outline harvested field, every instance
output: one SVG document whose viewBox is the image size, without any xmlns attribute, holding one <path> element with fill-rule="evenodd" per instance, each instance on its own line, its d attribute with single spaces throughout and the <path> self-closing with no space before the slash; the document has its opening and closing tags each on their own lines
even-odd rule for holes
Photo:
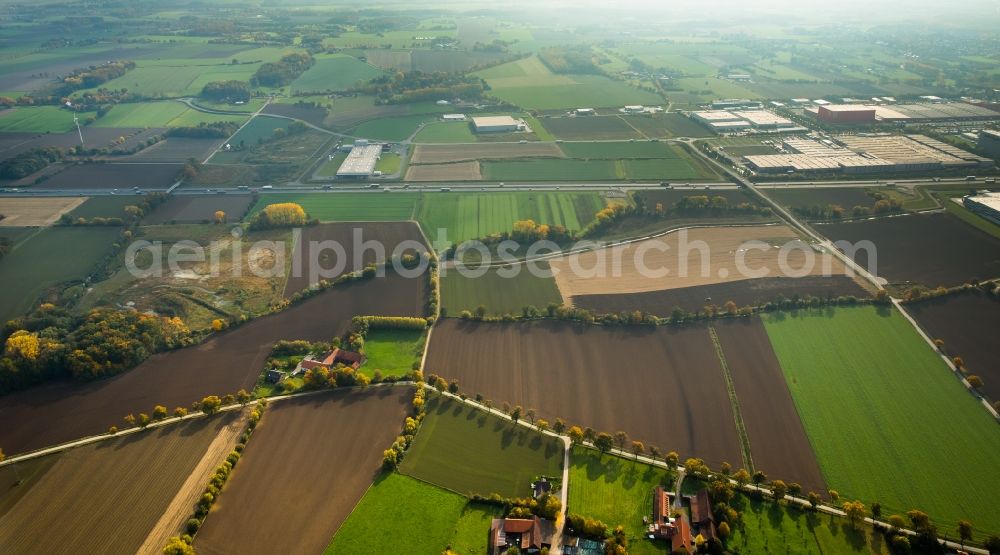
<svg viewBox="0 0 1000 555">
<path fill-rule="evenodd" d="M 853 187 L 832 188 L 826 187 L 796 187 L 765 188 L 763 193 L 779 203 L 795 210 L 808 209 L 817 206 L 823 208 L 829 205 L 837 205 L 849 211 L 855 206 L 871 207 L 875 201 L 865 188 Z"/>
<path fill-rule="evenodd" d="M 141 548 L 190 477 L 197 471 L 196 488 L 183 506 L 182 519 L 189 517 L 191 506 L 200 494 L 210 474 L 235 445 L 242 428 L 242 418 L 234 412 L 210 418 L 194 419 L 132 435 L 107 440 L 46 457 L 54 461 L 44 473 L 37 473 L 20 486 L 20 499 L 0 517 L 0 550 L 6 554 L 33 553 L 115 553 L 158 552 L 164 544 L 158 542 L 153 550 Z M 169 534 L 176 535 L 184 520 L 170 519 Z M 212 465 L 199 465 L 203 458 L 212 458 Z"/>
<path fill-rule="evenodd" d="M 239 222 L 249 209 L 255 199 L 250 195 L 232 195 L 206 196 L 202 195 L 180 196 L 173 195 L 143 219 L 142 224 L 147 225 L 155 225 L 171 223 L 207 223 L 214 222 L 215 212 L 219 210 L 225 212 L 227 222 Z"/>
<path fill-rule="evenodd" d="M 771 477 L 801 484 L 804 491 L 826 492 L 825 481 L 785 380 L 782 370 L 760 317 L 721 320 L 713 325 L 726 358 L 740 405 L 740 410 L 748 435 L 755 470 L 762 470 Z"/>
<path fill-rule="evenodd" d="M 835 241 L 844 240 L 854 243 L 865 240 L 871 241 L 877 249 L 876 275 L 885 278 L 891 283 L 915 282 L 929 287 L 957 285 L 975 279 L 988 279 L 1000 276 L 1000 239 L 985 233 L 949 214 L 918 214 L 846 223 L 818 224 L 815 229 Z M 859 249 L 854 258 L 857 263 L 867 268 L 869 257 L 867 251 Z"/>
<path fill-rule="evenodd" d="M 418 248 L 423 252 L 427 250 L 417 224 L 410 222 L 389 222 L 385 223 L 326 223 L 304 228 L 301 237 L 296 240 L 292 270 L 285 285 L 284 296 L 288 297 L 317 283 L 321 279 L 332 280 L 342 274 L 362 269 L 369 264 L 386 261 L 397 255 L 412 253 Z M 302 249 L 305 245 L 334 241 L 344 248 L 343 259 L 332 248 L 314 252 Z M 340 271 L 335 271 L 339 264 L 343 266 Z"/>
<path fill-rule="evenodd" d="M 480 164 L 476 161 L 445 164 L 417 165 L 410 165 L 406 173 L 405 180 L 412 181 L 463 181 L 468 180 L 473 181 L 482 179 Z"/>
<path fill-rule="evenodd" d="M 33 148 L 54 147 L 66 149 L 78 146 L 80 142 L 79 135 L 75 129 L 71 132 L 59 133 L 0 133 L 0 159 L 10 158 Z M 123 147 L 129 147 L 133 137 L 146 136 L 160 133 L 163 129 L 109 128 L 86 127 L 83 132 L 86 143 L 89 148 L 100 148 L 105 147 L 112 150 Z M 118 138 L 126 138 L 126 144 L 118 145 Z"/>
<path fill-rule="evenodd" d="M 0 416 L 20 425 L 0 428 L 0 442 L 6 454 L 15 454 L 105 431 L 109 425 L 120 424 L 123 416 L 131 412 L 148 411 L 156 404 L 172 407 L 185 406 L 208 395 L 231 393 L 241 389 L 251 390 L 258 379 L 273 343 L 280 339 L 304 339 L 312 341 L 325 341 L 346 331 L 352 317 L 359 314 L 413 316 L 424 316 L 428 283 L 424 277 L 409 279 L 393 276 L 342 284 L 276 314 L 259 318 L 232 330 L 221 333 L 196 346 L 155 355 L 133 370 L 109 379 L 90 383 L 60 382 L 0 397 Z"/>
<path fill-rule="evenodd" d="M 411 161 L 412 164 L 435 164 L 468 161 L 472 160 L 505 159 L 527 157 L 540 157 L 561 158 L 565 157 L 561 149 L 555 143 L 546 143 L 534 142 L 525 144 L 517 143 L 435 145 L 416 145 Z"/>
<path fill-rule="evenodd" d="M 162 163 L 184 163 L 191 158 L 201 161 L 226 139 L 208 138 L 169 137 L 135 154 L 122 159 L 131 162 Z"/>
<path fill-rule="evenodd" d="M 634 439 L 688 456 L 702 457 L 714 468 L 724 461 L 740 461 L 740 449 L 734 419 L 718 357 L 705 327 L 607 328 L 552 321 L 510 324 L 484 324 L 444 318 L 433 330 L 426 362 L 426 370 L 460 382 L 462 390 L 470 394 L 481 393 L 497 405 L 507 402 L 538 410 L 538 416 L 553 422 L 557 416 L 571 423 L 611 433 L 622 429 Z"/>
<path fill-rule="evenodd" d="M 144 190 L 165 190 L 177 181 L 182 166 L 178 164 L 109 164 L 86 164 L 69 166 L 61 172 L 38 184 L 32 186 L 32 189 L 130 189 L 137 186 Z"/>
<path fill-rule="evenodd" d="M 32 197 L 25 197 L 15 198 L 11 197 L 0 200 L 0 224 L 7 227 L 22 227 L 45 226 L 53 224 L 63 215 L 75 209 L 86 201 L 87 197 L 48 197 L 44 198 Z"/>
<path fill-rule="evenodd" d="M 930 337 L 945 341 L 943 351 L 949 355 L 961 357 L 969 374 L 980 376 L 985 384 L 980 391 L 993 400 L 1000 400 L 1000 366 L 996 363 L 1000 356 L 1000 345 L 995 340 L 996 333 L 1000 328 L 1000 300 L 976 289 L 942 297 L 906 304 L 905 308 L 917 321 Z"/>
<path fill-rule="evenodd" d="M 692 312 L 700 311 L 708 304 L 723 305 L 730 299 L 739 306 L 758 306 L 797 296 L 813 296 L 823 298 L 852 295 L 858 297 L 867 297 L 871 294 L 853 278 L 841 276 L 808 276 L 800 278 L 780 277 L 741 280 L 723 283 L 634 293 L 577 295 L 567 299 L 572 305 L 599 313 L 608 313 L 638 310 L 664 317 L 668 316 L 675 307 Z"/>
<path fill-rule="evenodd" d="M 782 244 L 796 246 L 785 253 L 788 269 L 811 275 L 821 274 L 825 266 L 833 270 L 831 275 L 844 275 L 843 265 L 831 256 L 818 255 L 799 240 L 790 228 L 783 226 L 744 226 L 683 229 L 659 237 L 620 247 L 604 249 L 552 259 L 549 263 L 557 273 L 555 279 L 564 298 L 596 294 L 633 293 L 718 284 L 769 275 L 781 275 Z M 740 270 L 740 257 L 745 265 L 744 269 L 765 274 L 756 276 Z"/>
<path fill-rule="evenodd" d="M 618 116 L 583 116 L 581 117 L 567 117 L 547 118 L 542 120 L 545 128 L 557 138 L 568 140 L 617 140 L 643 138 L 640 133 Z"/>
<path fill-rule="evenodd" d="M 225 489 L 205 521 L 196 538 L 195 547 L 200 554 L 251 553 L 321 553 L 380 472 L 383 449 L 388 448 L 399 433 L 410 406 L 412 387 L 371 387 L 364 391 L 336 391 L 274 403 L 267 411 Z"/>
</svg>

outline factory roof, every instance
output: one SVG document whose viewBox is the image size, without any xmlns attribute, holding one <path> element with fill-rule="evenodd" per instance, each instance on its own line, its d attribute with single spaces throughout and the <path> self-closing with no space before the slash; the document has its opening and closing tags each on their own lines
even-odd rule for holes
<svg viewBox="0 0 1000 555">
<path fill-rule="evenodd" d="M 711 110 L 709 111 L 702 111 L 694 112 L 693 115 L 697 118 L 707 122 L 737 121 L 742 119 L 740 116 L 728 111 L 722 110 Z"/>
<path fill-rule="evenodd" d="M 755 126 L 765 126 L 788 127 L 797 125 L 793 121 L 768 111 L 764 110 L 752 110 L 748 111 L 741 111 L 733 112 L 733 114 L 748 121 Z"/>
<path fill-rule="evenodd" d="M 983 193 L 974 196 L 968 197 L 968 199 L 977 203 L 995 210 L 1000 211 L 1000 193 L 991 192 L 989 193 Z"/>
<path fill-rule="evenodd" d="M 354 177 L 371 175 L 382 151 L 381 145 L 355 145 L 345 159 L 337 171 L 337 176 L 350 176 Z"/>
<path fill-rule="evenodd" d="M 510 116 L 483 116 L 481 117 L 473 117 L 473 122 L 476 127 L 507 126 L 515 126 L 519 125 L 519 121 Z"/>
<path fill-rule="evenodd" d="M 839 105 L 827 105 L 821 108 L 833 112 L 845 112 L 868 111 L 874 111 L 880 107 L 855 104 L 843 104 Z"/>
</svg>

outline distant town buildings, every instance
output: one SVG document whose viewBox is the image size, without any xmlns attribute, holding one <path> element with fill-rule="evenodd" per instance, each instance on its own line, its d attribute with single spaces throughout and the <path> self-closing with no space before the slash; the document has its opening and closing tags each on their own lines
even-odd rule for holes
<svg viewBox="0 0 1000 555">
<path fill-rule="evenodd" d="M 761 109 L 755 109 L 743 110 L 732 109 L 728 110 L 713 110 L 692 112 L 690 116 L 718 133 L 728 133 L 753 130 L 762 132 L 789 131 L 801 132 L 807 130 L 793 121 L 769 111 Z"/>
<path fill-rule="evenodd" d="M 963 102 L 942 102 L 933 103 L 887 104 L 841 104 L 835 105 L 828 103 L 815 107 L 807 107 L 806 111 L 824 122 L 839 124 L 898 122 L 904 123 L 982 121 L 1000 120 L 1000 113 L 985 107 Z M 888 97 L 882 97 L 886 102 Z"/>
</svg>

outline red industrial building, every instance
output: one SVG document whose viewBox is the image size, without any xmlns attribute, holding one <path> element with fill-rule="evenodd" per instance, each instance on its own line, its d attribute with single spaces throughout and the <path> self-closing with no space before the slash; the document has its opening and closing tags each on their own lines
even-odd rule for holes
<svg viewBox="0 0 1000 555">
<path fill-rule="evenodd" d="M 818 118 L 822 121 L 829 123 L 840 124 L 863 124 L 876 122 L 876 108 L 872 106 L 854 105 L 828 105 L 818 107 Z"/>
</svg>

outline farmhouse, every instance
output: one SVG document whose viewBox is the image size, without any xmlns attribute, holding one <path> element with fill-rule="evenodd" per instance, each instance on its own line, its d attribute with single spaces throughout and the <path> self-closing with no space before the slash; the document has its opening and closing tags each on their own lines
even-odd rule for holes
<svg viewBox="0 0 1000 555">
<path fill-rule="evenodd" d="M 512 548 L 517 548 L 522 553 L 538 553 L 544 548 L 550 548 L 554 530 L 553 522 L 535 516 L 531 519 L 518 519 L 512 518 L 500 519 L 496 518 L 492 520 L 488 538 L 488 555 L 500 555 Z"/>
<path fill-rule="evenodd" d="M 690 522 L 685 515 L 680 514 L 675 518 L 671 516 L 671 494 L 661 486 L 657 486 L 654 490 L 653 512 L 652 519 L 648 526 L 649 538 L 654 539 L 670 540 L 672 547 L 672 552 L 691 552 L 695 536 L 700 536 L 704 541 L 716 537 L 716 531 L 707 489 L 702 489 L 695 495 L 684 496 L 690 503 Z"/>
<path fill-rule="evenodd" d="M 524 126 L 523 122 L 509 116 L 485 116 L 483 117 L 473 117 L 472 120 L 475 131 L 480 133 L 503 132 L 510 132 L 522 130 Z"/>
<path fill-rule="evenodd" d="M 295 373 L 296 374 L 321 366 L 329 368 L 333 368 L 339 364 L 357 369 L 366 361 L 366 357 L 359 353 L 335 348 L 320 355 L 307 355 L 299 364 L 296 368 Z"/>
</svg>

